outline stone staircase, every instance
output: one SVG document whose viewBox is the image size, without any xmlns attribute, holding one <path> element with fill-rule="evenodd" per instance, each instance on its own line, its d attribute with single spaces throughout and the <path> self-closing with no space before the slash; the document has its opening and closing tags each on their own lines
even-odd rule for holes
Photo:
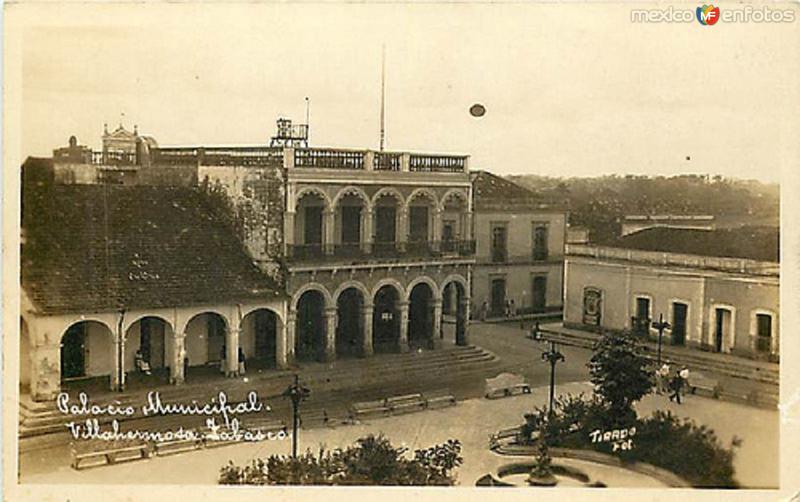
<svg viewBox="0 0 800 502">
<path fill-rule="evenodd" d="M 193 401 L 203 404 L 207 403 L 221 391 L 226 393 L 230 402 L 244 401 L 249 391 L 257 391 L 262 402 L 270 405 L 275 418 L 288 418 L 290 414 L 288 400 L 280 396 L 297 373 L 304 385 L 312 390 L 311 396 L 302 406 L 307 413 L 324 411 L 333 418 L 344 417 L 351 402 L 376 398 L 389 392 L 398 394 L 446 388 L 448 382 L 457 382 L 472 378 L 479 382 L 499 366 L 498 358 L 490 352 L 474 346 L 427 350 L 402 354 L 380 354 L 366 359 L 346 359 L 328 363 L 307 363 L 294 370 L 272 370 L 247 375 L 247 383 L 243 378 L 214 380 L 177 386 L 162 385 L 136 391 L 89 396 L 91 403 L 103 406 L 113 403 L 122 406 L 130 405 L 136 409 L 135 415 L 128 417 L 113 417 L 105 415 L 98 417 L 100 424 L 108 424 L 115 418 L 126 426 L 120 428 L 161 429 L 203 425 L 204 418 L 179 415 L 143 417 L 140 409 L 149 391 L 159 390 L 162 402 L 189 404 Z M 70 421 L 83 422 L 87 417 L 61 414 L 54 402 L 36 403 L 26 396 L 20 398 L 19 435 L 21 439 L 66 432 L 65 423 Z M 77 392 L 71 392 L 70 399 L 77 400 Z"/>
</svg>

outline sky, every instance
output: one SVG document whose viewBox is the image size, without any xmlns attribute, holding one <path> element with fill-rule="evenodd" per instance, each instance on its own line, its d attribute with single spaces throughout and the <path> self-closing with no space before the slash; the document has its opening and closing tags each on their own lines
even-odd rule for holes
<svg viewBox="0 0 800 502">
<path fill-rule="evenodd" d="M 507 174 L 562 176 L 704 173 L 777 182 L 798 156 L 798 105 L 800 101 L 800 10 L 794 23 L 746 23 L 703 26 L 698 23 L 631 23 L 631 8 L 655 8 L 657 4 L 465 4 L 312 4 L 153 4 L 52 6 L 27 21 L 22 38 L 21 155 L 47 156 L 71 135 L 98 150 L 104 124 L 134 126 L 163 145 L 267 144 L 280 115 L 303 122 L 306 95 L 311 103 L 311 143 L 317 146 L 379 148 L 381 45 L 386 46 L 386 149 L 470 154 L 472 168 Z M 468 113 L 472 103 L 484 104 L 487 113 L 478 119 Z"/>
</svg>

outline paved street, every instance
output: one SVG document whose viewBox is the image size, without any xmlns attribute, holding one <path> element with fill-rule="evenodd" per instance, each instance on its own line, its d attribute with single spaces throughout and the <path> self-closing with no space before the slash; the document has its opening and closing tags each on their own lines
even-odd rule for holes
<svg viewBox="0 0 800 502">
<path fill-rule="evenodd" d="M 480 477 L 508 461 L 489 452 L 487 438 L 496 430 L 521 424 L 523 413 L 547 403 L 549 368 L 540 358 L 537 344 L 523 337 L 517 325 L 473 325 L 473 342 L 497 353 L 503 359 L 503 369 L 520 372 L 526 376 L 535 388 L 531 395 L 495 400 L 482 399 L 475 381 L 470 381 L 455 392 L 462 398 L 468 398 L 452 408 L 369 421 L 358 425 L 301 431 L 301 448 L 317 449 L 321 443 L 329 447 L 344 446 L 369 433 L 384 433 L 396 444 L 404 444 L 410 448 L 421 448 L 452 438 L 462 440 L 465 462 L 457 474 L 462 485 L 471 485 Z M 21 481 L 35 483 L 170 483 L 179 478 L 184 483 L 210 484 L 216 481 L 220 467 L 229 460 L 242 464 L 273 453 L 286 454 L 290 452 L 290 441 L 269 441 L 255 444 L 244 444 L 153 459 L 118 466 L 104 467 L 77 472 L 68 467 L 69 458 L 66 446 L 23 455 Z M 640 414 L 648 414 L 657 408 L 667 408 L 682 416 L 690 417 L 714 429 L 726 446 L 734 435 L 744 439 L 735 459 L 737 477 L 745 486 L 760 487 L 776 486 L 778 482 L 778 412 L 698 397 L 689 396 L 683 405 L 672 404 L 664 396 L 649 396 L 639 406 Z M 588 350 L 564 347 L 566 362 L 558 365 L 558 393 L 589 393 L 588 374 L 585 364 L 589 356 Z"/>
</svg>

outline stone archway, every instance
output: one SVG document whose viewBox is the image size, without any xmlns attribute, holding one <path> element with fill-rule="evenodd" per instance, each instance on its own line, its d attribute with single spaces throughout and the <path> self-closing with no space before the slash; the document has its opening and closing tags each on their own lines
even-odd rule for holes
<svg viewBox="0 0 800 502">
<path fill-rule="evenodd" d="M 442 290 L 442 311 L 443 315 L 442 328 L 442 335 L 445 341 L 453 343 L 457 345 L 468 345 L 469 311 L 469 298 L 467 295 L 466 281 L 460 278 L 449 278 L 445 280 Z"/>
<path fill-rule="evenodd" d="M 186 325 L 185 351 L 187 361 L 183 362 L 185 367 L 196 367 L 209 366 L 214 368 L 220 373 L 226 373 L 223 363 L 226 358 L 226 345 L 229 328 L 227 320 L 221 315 L 215 312 L 203 312 L 192 317 Z M 183 376 L 188 380 L 188 375 Z"/>
<path fill-rule="evenodd" d="M 157 316 L 145 316 L 135 321 L 128 329 L 125 334 L 125 344 L 124 367 L 127 374 L 136 376 L 136 380 L 153 380 L 145 377 L 155 376 L 160 379 L 169 380 L 169 367 L 173 358 L 174 335 L 170 323 Z M 142 362 L 147 364 L 137 364 L 137 351 Z M 149 371 L 144 370 L 149 367 Z"/>
<path fill-rule="evenodd" d="M 410 348 L 414 349 L 423 348 L 433 348 L 434 342 L 434 311 L 433 313 L 434 292 L 430 285 L 424 282 L 420 282 L 413 287 L 410 292 L 409 297 L 408 341 Z"/>
<path fill-rule="evenodd" d="M 397 352 L 400 348 L 400 320 L 399 303 L 402 297 L 401 292 L 396 286 L 388 284 L 379 288 L 376 292 L 373 299 L 374 306 L 373 315 L 373 348 L 376 353 Z"/>
<path fill-rule="evenodd" d="M 364 294 L 357 287 L 349 287 L 341 292 L 337 299 L 337 312 L 338 318 L 336 330 L 336 357 L 351 357 L 363 355 L 364 339 L 364 330 L 362 310 L 365 302 Z"/>
<path fill-rule="evenodd" d="M 98 321 L 87 320 L 75 323 L 68 327 L 62 335 L 60 343 L 60 371 L 62 387 L 65 383 L 96 377 L 107 383 L 115 369 L 115 346 L 113 333 L 107 325 Z"/>
<path fill-rule="evenodd" d="M 319 361 L 324 359 L 325 355 L 327 329 L 325 319 L 326 300 L 322 292 L 312 289 L 302 293 L 297 302 L 297 317 L 295 349 L 295 356 L 298 361 Z"/>
<path fill-rule="evenodd" d="M 279 316 L 272 310 L 267 308 L 260 308 L 250 312 L 242 318 L 240 337 L 240 348 L 244 351 L 247 367 L 264 368 L 277 368 L 277 347 L 281 324 Z"/>
</svg>

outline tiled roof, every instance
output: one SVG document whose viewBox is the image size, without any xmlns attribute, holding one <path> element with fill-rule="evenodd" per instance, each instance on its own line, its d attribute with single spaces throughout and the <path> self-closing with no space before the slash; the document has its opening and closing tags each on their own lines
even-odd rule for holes
<svg viewBox="0 0 800 502">
<path fill-rule="evenodd" d="M 472 175 L 474 210 L 533 210 L 554 209 L 550 204 L 546 204 L 544 200 L 533 192 L 511 181 L 485 171 L 474 171 Z"/>
<path fill-rule="evenodd" d="M 621 237 L 607 244 L 614 247 L 651 251 L 669 252 L 681 254 L 751 259 L 760 261 L 779 262 L 779 229 L 772 227 L 743 227 L 731 229 L 703 230 L 682 229 L 661 227 L 647 229 Z"/>
<path fill-rule="evenodd" d="M 31 181 L 32 176 L 26 176 L 23 203 L 22 285 L 38 310 L 47 314 L 114 310 L 120 308 L 152 308 L 214 303 L 225 303 L 257 298 L 272 299 L 283 295 L 278 285 L 255 266 L 246 253 L 240 241 L 203 194 L 196 189 L 146 186 L 56 185 L 46 181 Z"/>
</svg>

